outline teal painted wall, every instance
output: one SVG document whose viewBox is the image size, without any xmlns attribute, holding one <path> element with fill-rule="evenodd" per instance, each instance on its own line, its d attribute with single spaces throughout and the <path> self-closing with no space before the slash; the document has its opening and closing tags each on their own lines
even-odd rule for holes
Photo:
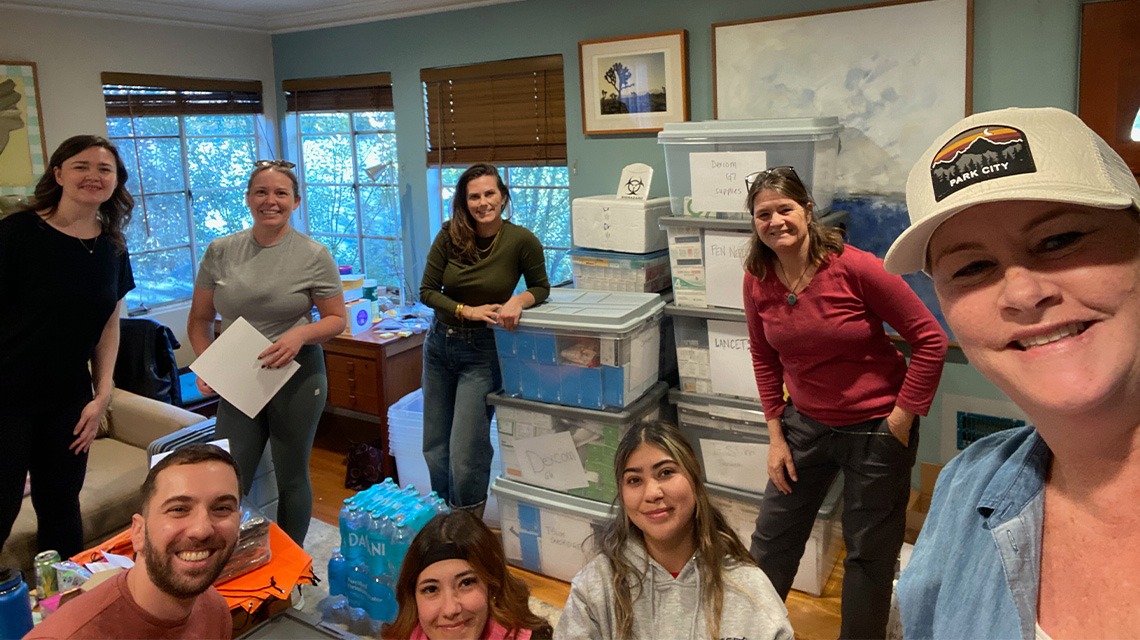
<svg viewBox="0 0 1140 640">
<path fill-rule="evenodd" d="M 712 47 L 711 25 L 715 23 L 864 4 L 838 0 L 527 0 L 482 8 L 273 36 L 275 73 L 277 80 L 387 71 L 392 73 L 398 137 L 409 279 L 416 283 L 435 228 L 429 220 L 422 88 L 419 69 L 548 54 L 562 54 L 565 65 L 567 139 L 572 198 L 613 191 L 622 167 L 632 162 L 646 162 L 655 168 L 654 196 L 666 194 L 664 155 L 654 135 L 586 136 L 582 134 L 577 42 L 583 40 L 682 29 L 688 30 L 689 83 L 692 121 L 713 118 Z M 975 0 L 973 58 L 973 104 L 975 112 L 1010 106 L 1053 106 L 1076 110 L 1080 0 Z M 920 459 L 939 462 L 938 424 L 944 392 L 999 400 L 1004 396 L 968 364 L 947 364 L 938 400 L 924 423 Z"/>
</svg>

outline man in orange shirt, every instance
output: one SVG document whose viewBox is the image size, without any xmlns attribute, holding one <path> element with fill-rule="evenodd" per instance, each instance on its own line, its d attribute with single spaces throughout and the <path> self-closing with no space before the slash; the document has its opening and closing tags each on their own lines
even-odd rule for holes
<svg viewBox="0 0 1140 640">
<path fill-rule="evenodd" d="M 239 497 L 239 468 L 229 453 L 214 445 L 195 445 L 184 446 L 154 465 L 143 483 L 141 511 L 132 517 L 131 536 L 137 557 L 135 566 L 68 603 L 25 636 L 25 640 L 53 638 L 60 639 L 137 637 L 154 638 L 230 638 L 232 630 L 230 611 L 223 597 L 212 586 L 230 558 L 239 536 L 240 522 Z"/>
</svg>

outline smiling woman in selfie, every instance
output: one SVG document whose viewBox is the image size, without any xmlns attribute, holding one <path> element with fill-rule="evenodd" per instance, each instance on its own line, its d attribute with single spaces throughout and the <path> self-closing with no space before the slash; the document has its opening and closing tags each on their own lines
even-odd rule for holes
<svg viewBox="0 0 1140 640">
<path fill-rule="evenodd" d="M 309 459 L 317 425 L 327 397 L 327 380 L 321 344 L 344 331 L 346 313 L 338 270 L 327 248 L 293 229 L 289 220 L 301 201 L 298 179 L 292 171 L 293 163 L 278 161 L 258 161 L 248 181 L 246 199 L 254 223 L 251 228 L 215 240 L 207 247 L 196 278 L 187 330 L 195 355 L 200 355 L 214 342 L 214 319 L 221 314 L 223 331 L 241 317 L 273 343 L 258 356 L 262 367 L 279 368 L 296 361 L 301 367 L 253 419 L 222 398 L 218 406 L 216 436 L 229 439 L 232 454 L 242 470 L 242 494 L 248 494 L 266 442 L 270 442 L 279 494 L 277 522 L 298 545 L 302 545 L 310 523 L 312 504 Z M 199 377 L 199 386 L 204 393 L 213 393 Z M 321 318 L 313 322 L 311 309 L 315 306 Z"/>
<path fill-rule="evenodd" d="M 51 156 L 47 170 L 37 184 L 31 206 L 0 221 L 0 296 L 7 308 L 0 316 L 0 434 L 5 446 L 5 461 L 0 467 L 0 547 L 7 539 L 21 507 L 26 474 L 31 473 L 31 494 L 38 521 L 38 550 L 56 549 L 65 558 L 84 548 L 79 496 L 85 477 L 89 450 L 115 387 L 112 377 L 119 344 L 119 320 L 123 297 L 135 287 L 123 232 L 135 204 L 125 185 L 129 176 L 114 144 L 99 136 L 82 135 L 66 139 Z"/>
</svg>

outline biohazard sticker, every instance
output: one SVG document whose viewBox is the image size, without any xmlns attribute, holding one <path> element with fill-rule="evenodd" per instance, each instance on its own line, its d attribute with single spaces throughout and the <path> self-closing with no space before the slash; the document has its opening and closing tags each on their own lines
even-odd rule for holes
<svg viewBox="0 0 1140 640">
<path fill-rule="evenodd" d="M 1036 169 L 1027 139 L 1023 132 L 1015 128 L 1001 125 L 990 125 L 971 129 L 957 135 L 935 154 L 931 167 L 932 184 L 936 201 L 940 201 L 963 188 L 990 180 L 1018 174 L 1034 173 Z"/>
</svg>

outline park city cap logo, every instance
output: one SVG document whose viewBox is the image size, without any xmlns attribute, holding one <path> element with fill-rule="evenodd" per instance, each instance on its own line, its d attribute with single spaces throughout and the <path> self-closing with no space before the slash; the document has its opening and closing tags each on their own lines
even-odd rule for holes
<svg viewBox="0 0 1140 640">
<path fill-rule="evenodd" d="M 934 156 L 931 166 L 931 176 L 935 199 L 939 202 L 956 192 L 975 184 L 1008 176 L 1037 172 L 1026 135 L 1021 131 L 1012 127 L 1001 125 L 988 125 L 967 130 L 957 135 L 940 149 Z"/>
</svg>

